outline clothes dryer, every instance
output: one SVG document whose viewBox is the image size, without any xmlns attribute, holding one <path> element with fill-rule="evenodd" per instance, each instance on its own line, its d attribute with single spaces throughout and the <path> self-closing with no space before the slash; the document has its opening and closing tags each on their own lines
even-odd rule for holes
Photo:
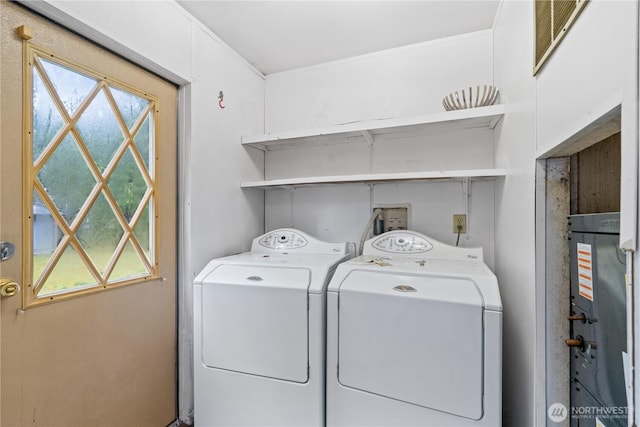
<svg viewBox="0 0 640 427">
<path fill-rule="evenodd" d="M 501 395 L 502 305 L 496 277 L 484 262 L 481 248 L 472 249 L 449 246 L 410 230 L 385 233 L 366 242 L 361 256 L 341 264 L 334 275 L 327 293 L 327 426 L 501 426 Z"/>
<path fill-rule="evenodd" d="M 211 261 L 194 281 L 194 374 L 195 400 L 194 420 L 197 426 L 324 426 L 325 366 L 325 336 L 326 288 L 338 264 L 353 256 L 354 244 L 322 242 L 300 231 L 292 229 L 279 229 L 254 239 L 251 251 Z"/>
</svg>

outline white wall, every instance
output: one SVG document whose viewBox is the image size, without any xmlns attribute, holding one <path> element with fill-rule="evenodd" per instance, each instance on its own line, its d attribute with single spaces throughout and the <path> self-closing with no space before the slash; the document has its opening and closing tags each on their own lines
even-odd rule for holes
<svg viewBox="0 0 640 427">
<path fill-rule="evenodd" d="M 268 151 L 265 156 L 265 179 L 291 178 L 305 176 L 342 175 L 355 174 L 409 172 L 441 170 L 489 169 L 494 167 L 493 131 L 486 129 L 471 129 L 434 135 L 410 136 L 393 139 L 382 135 L 376 137 L 372 148 L 362 142 L 343 143 L 323 146 L 313 145 L 305 146 L 294 149 Z"/>
<path fill-rule="evenodd" d="M 622 150 L 621 245 L 634 251 L 636 244 L 637 144 L 637 119 L 638 115 L 637 96 L 637 25 L 638 15 L 636 1 L 608 1 L 602 0 L 589 2 L 577 21 L 536 79 L 537 103 L 537 149 L 539 156 L 549 151 L 617 105 L 622 105 Z"/>
<path fill-rule="evenodd" d="M 192 272 L 196 273 L 212 258 L 249 249 L 252 239 L 263 232 L 264 214 L 264 193 L 256 190 L 240 190 L 240 180 L 262 179 L 263 155 L 255 150 L 247 150 L 240 145 L 240 135 L 259 133 L 263 128 L 263 80 L 207 34 L 200 31 L 193 31 L 193 70 L 194 80 L 191 86 L 191 144 L 189 169 L 184 171 L 191 180 L 191 252 Z M 219 109 L 217 96 L 221 89 L 224 93 L 224 109 Z"/>
<path fill-rule="evenodd" d="M 535 150 L 535 83 L 532 76 L 533 40 L 532 16 L 533 2 L 513 2 L 507 1 L 502 4 L 494 26 L 495 70 L 495 82 L 500 89 L 506 115 L 496 129 L 496 167 L 507 168 L 507 177 L 497 185 L 495 216 L 496 273 L 500 281 L 504 308 L 503 329 L 503 421 L 505 426 L 543 426 L 545 421 L 539 422 L 534 418 L 535 398 L 534 390 L 535 320 Z"/>
<path fill-rule="evenodd" d="M 362 120 L 412 116 L 443 111 L 442 98 L 452 91 L 475 85 L 492 84 L 492 46 L 491 31 L 486 30 L 431 42 L 418 44 L 306 68 L 268 75 L 266 81 L 265 132 L 275 132 L 318 127 Z"/>
<path fill-rule="evenodd" d="M 180 173 L 181 259 L 181 310 L 180 419 L 189 420 L 192 412 L 190 372 L 191 324 L 191 281 L 209 259 L 248 249 L 253 238 L 264 231 L 264 194 L 258 190 L 240 190 L 240 181 L 263 179 L 263 153 L 245 150 L 240 144 L 240 135 L 260 133 L 264 130 L 264 80 L 262 76 L 171 0 L 150 2 L 130 1 L 59 1 L 31 2 L 27 5 L 106 47 L 174 82 L 181 85 L 181 132 L 178 149 L 183 169 Z M 226 109 L 219 109 L 217 97 L 220 90 L 224 91 Z"/>
<path fill-rule="evenodd" d="M 441 98 L 452 91 L 479 84 L 492 84 L 492 31 L 481 31 L 434 42 L 424 43 L 301 69 L 268 75 L 266 79 L 266 132 L 272 132 L 311 128 L 362 120 L 411 116 L 443 111 Z M 418 183 L 361 185 L 300 188 L 293 190 L 269 190 L 266 195 L 266 230 L 287 226 L 296 227 L 328 241 L 359 241 L 374 205 L 396 203 L 411 205 L 411 228 L 449 244 L 455 244 L 455 235 L 452 231 L 452 214 L 464 212 L 462 182 Z M 265 174 L 267 179 L 306 176 L 494 167 L 493 154 L 493 132 L 484 130 L 397 140 L 376 141 L 372 148 L 356 143 L 306 147 L 267 152 Z M 492 182 L 472 182 L 468 235 L 461 237 L 462 246 L 483 246 L 488 265 L 493 266 L 493 206 L 494 186 Z"/>
<path fill-rule="evenodd" d="M 588 3 L 579 17 L 559 46 L 536 77 L 537 106 L 536 113 L 538 123 L 537 152 L 542 153 L 561 143 L 574 133 L 585 127 L 596 118 L 601 106 L 621 102 L 628 94 L 625 87 L 629 84 L 628 79 L 635 67 L 635 56 L 633 38 L 636 18 L 634 2 L 626 1 L 601 1 L 596 0 Z"/>
<path fill-rule="evenodd" d="M 284 190 L 269 190 L 266 195 L 266 229 L 270 230 L 281 227 L 294 227 L 325 240 L 334 242 L 345 241 L 359 242 L 374 205 L 410 204 L 411 215 L 409 221 L 411 229 L 420 232 L 449 245 L 455 245 L 457 235 L 452 232 L 452 214 L 457 213 L 464 213 L 464 202 L 461 182 L 435 182 L 417 183 L 377 184 L 371 187 L 364 185 L 354 185 L 298 188 L 294 191 Z M 473 247 L 481 246 L 484 250 L 485 261 L 492 269 L 494 265 L 493 223 L 494 185 L 493 181 L 477 181 L 470 184 L 472 193 L 468 223 L 468 233 L 460 237 L 460 246 Z"/>
</svg>

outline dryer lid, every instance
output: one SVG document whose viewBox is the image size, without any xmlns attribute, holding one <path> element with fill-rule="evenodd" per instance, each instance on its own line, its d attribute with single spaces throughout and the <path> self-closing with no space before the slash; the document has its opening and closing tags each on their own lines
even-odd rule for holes
<svg viewBox="0 0 640 427">
<path fill-rule="evenodd" d="M 483 413 L 483 306 L 481 294 L 472 279 L 438 276 L 402 275 L 356 270 L 348 275 L 340 287 L 339 308 L 338 380 L 345 386 L 471 419 L 480 419 Z"/>
</svg>

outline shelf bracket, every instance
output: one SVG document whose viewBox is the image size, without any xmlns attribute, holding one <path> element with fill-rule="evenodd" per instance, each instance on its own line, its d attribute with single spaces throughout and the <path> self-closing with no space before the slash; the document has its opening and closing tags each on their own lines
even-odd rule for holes
<svg viewBox="0 0 640 427">
<path fill-rule="evenodd" d="M 467 240 L 470 238 L 470 223 L 471 225 L 470 216 L 470 210 L 471 188 L 471 182 L 469 177 L 464 177 L 462 180 L 463 205 L 464 212 L 466 216 L 467 224 L 467 232 L 465 236 Z"/>
<path fill-rule="evenodd" d="M 370 148 L 374 143 L 374 139 L 372 134 L 367 130 L 362 130 L 361 133 L 363 135 L 367 142 L 367 144 Z"/>
</svg>

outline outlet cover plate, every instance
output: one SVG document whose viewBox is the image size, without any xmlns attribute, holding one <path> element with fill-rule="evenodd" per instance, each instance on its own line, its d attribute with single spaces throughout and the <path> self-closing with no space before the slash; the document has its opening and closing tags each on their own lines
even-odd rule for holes
<svg viewBox="0 0 640 427">
<path fill-rule="evenodd" d="M 465 234 L 467 230 L 467 227 L 466 214 L 454 214 L 453 217 L 453 233 L 458 234 L 459 231 L 460 233 L 461 234 Z M 458 230 L 458 226 L 461 226 L 460 231 Z"/>
</svg>

